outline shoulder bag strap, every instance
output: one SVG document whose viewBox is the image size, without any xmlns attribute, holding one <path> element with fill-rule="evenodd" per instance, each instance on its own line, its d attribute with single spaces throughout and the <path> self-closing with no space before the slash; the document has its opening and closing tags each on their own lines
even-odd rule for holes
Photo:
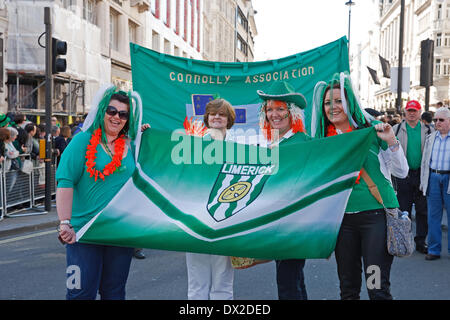
<svg viewBox="0 0 450 320">
<path fill-rule="evenodd" d="M 377 187 L 364 168 L 362 168 L 361 171 L 361 176 L 368 186 L 370 192 L 379 203 L 384 206 L 384 204 L 380 193 Z"/>
</svg>

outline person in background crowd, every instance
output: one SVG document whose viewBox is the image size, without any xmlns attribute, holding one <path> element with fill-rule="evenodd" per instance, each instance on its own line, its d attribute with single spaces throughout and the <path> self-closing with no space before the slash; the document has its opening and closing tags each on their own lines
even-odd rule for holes
<svg viewBox="0 0 450 320">
<path fill-rule="evenodd" d="M 420 122 L 421 110 L 421 106 L 418 101 L 412 100 L 407 103 L 405 108 L 406 120 L 393 127 L 394 131 L 405 153 L 408 162 L 409 168 L 408 176 L 405 178 L 401 178 L 394 175 L 393 182 L 396 189 L 401 211 L 407 211 L 411 218 L 413 202 L 415 206 L 416 234 L 414 239 L 416 244 L 416 250 L 421 253 L 427 254 L 427 248 L 426 239 L 428 230 L 427 219 L 427 202 L 420 189 L 420 172 L 422 156 L 426 136 L 432 133 L 433 129 L 429 126 Z"/>
<path fill-rule="evenodd" d="M 8 127 L 10 122 L 10 118 L 6 115 L 2 113 L 0 113 L 0 128 L 3 127 Z"/>
<path fill-rule="evenodd" d="M 386 123 L 380 123 L 363 111 L 353 91 L 349 73 L 335 74 L 328 83 L 323 81 L 316 84 L 313 95 L 313 112 L 311 124 L 311 135 L 316 138 L 328 137 L 368 127 L 374 126 L 377 133 L 377 139 L 373 141 L 363 167 L 378 188 L 386 208 L 398 208 L 398 202 L 390 180 L 390 170 L 395 171 L 397 176 L 405 177 L 407 173 L 407 163 L 400 145 L 397 140 L 391 126 Z M 371 193 L 364 178 L 358 178 L 350 195 L 337 239 L 335 253 L 342 300 L 355 300 L 360 298 L 361 284 L 362 260 L 364 264 L 366 281 L 371 275 L 368 268 L 374 265 L 379 267 L 379 285 L 371 288 L 367 287 L 369 298 L 373 300 L 391 300 L 392 296 L 390 292 L 390 274 L 393 256 L 388 253 L 386 243 L 387 235 L 386 218 L 384 208 Z"/>
<path fill-rule="evenodd" d="M 5 141 L 5 171 L 12 171 L 9 175 L 10 177 L 8 185 L 6 186 L 7 194 L 11 193 L 13 189 L 17 179 L 19 168 L 20 170 L 19 151 L 15 147 L 13 143 L 17 139 L 18 131 L 13 127 L 7 127 L 9 133 L 9 137 Z"/>
<path fill-rule="evenodd" d="M 24 114 L 17 113 L 14 117 L 14 122 L 16 123 L 12 126 L 18 131 L 17 139 L 14 141 L 14 145 L 19 152 L 23 154 L 22 148 L 25 144 L 28 138 L 27 134 L 23 128 L 23 126 L 26 120 L 26 118 Z"/>
<path fill-rule="evenodd" d="M 32 160 L 36 160 L 39 155 L 39 148 L 36 149 L 36 147 L 34 143 L 34 137 L 36 133 L 37 129 L 36 125 L 34 123 L 30 123 L 26 125 L 24 130 L 27 134 L 27 139 L 25 143 L 26 153 L 30 154 Z"/>
<path fill-rule="evenodd" d="M 303 110 L 307 105 L 305 97 L 300 93 L 295 92 L 294 88 L 288 83 L 284 81 L 277 81 L 272 84 L 267 93 L 260 90 L 256 92 L 263 101 L 259 112 L 260 126 L 267 141 L 267 147 L 271 147 L 285 142 L 289 139 L 303 141 L 312 139 L 306 133 L 304 122 L 304 114 Z M 305 259 L 288 259 L 284 260 L 276 260 L 276 274 L 278 294 L 279 300 L 307 300 L 307 292 L 304 279 L 304 273 Z"/>
<path fill-rule="evenodd" d="M 233 290 L 234 270 L 232 267 L 230 257 L 227 256 L 186 252 L 186 261 L 188 273 L 188 300 L 233 300 Z M 216 99 L 209 102 L 206 106 L 203 123 L 208 128 L 205 136 L 209 135 L 211 139 L 233 141 L 228 130 L 233 126 L 236 116 L 234 109 L 229 102 L 223 99 Z"/>
<path fill-rule="evenodd" d="M 55 147 L 58 151 L 57 164 L 59 164 L 60 159 L 63 152 L 71 140 L 71 130 L 69 126 L 64 126 L 60 129 L 60 133 L 61 132 L 59 136 L 55 137 Z"/>
<path fill-rule="evenodd" d="M 52 163 L 56 163 L 56 161 L 60 156 L 60 150 L 56 148 L 55 141 L 55 140 L 60 134 L 60 128 L 57 126 L 52 126 L 51 130 L 52 148 Z"/>
<path fill-rule="evenodd" d="M 447 213 L 447 221 L 450 221 L 450 185 L 449 181 L 450 175 L 450 110 L 446 107 L 440 107 L 435 114 L 434 119 L 436 131 L 427 136 L 425 143 L 421 166 L 421 183 L 420 187 L 426 197 L 428 205 L 428 253 L 424 258 L 429 261 L 439 259 L 442 247 L 441 243 L 442 237 L 441 224 L 444 206 Z M 448 239 L 448 252 L 450 255 L 450 233 L 447 233 Z"/>
<path fill-rule="evenodd" d="M 8 128 L 0 127 L 0 162 L 2 165 L 3 167 L 3 162 L 5 159 L 5 151 L 6 153 L 5 145 L 5 141 L 9 139 L 10 136 Z M 1 118 L 0 120 L 1 122 Z"/>
<path fill-rule="evenodd" d="M 422 123 L 431 127 L 434 129 L 434 124 L 432 122 L 433 118 L 433 114 L 429 111 L 426 111 L 422 113 L 421 118 Z"/>
<path fill-rule="evenodd" d="M 81 121 L 75 126 L 72 129 L 72 136 L 74 136 L 81 131 L 84 121 L 86 118 L 87 114 L 84 114 Z"/>
<path fill-rule="evenodd" d="M 51 119 L 51 124 L 53 128 L 55 126 L 60 127 L 60 125 L 56 117 L 54 116 L 52 116 Z"/>
</svg>

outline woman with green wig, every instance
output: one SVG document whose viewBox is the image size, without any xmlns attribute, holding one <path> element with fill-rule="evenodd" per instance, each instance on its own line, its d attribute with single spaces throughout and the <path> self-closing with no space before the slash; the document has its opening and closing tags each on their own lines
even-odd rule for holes
<svg viewBox="0 0 450 320">
<path fill-rule="evenodd" d="M 317 138 L 322 138 L 345 133 L 362 128 L 374 126 L 377 133 L 377 138 L 371 146 L 367 157 L 363 165 L 362 173 L 357 179 L 349 198 L 338 236 L 335 251 L 338 275 L 340 282 L 341 299 L 359 299 L 362 281 L 361 273 L 364 269 L 366 281 L 373 273 L 374 268 L 379 268 L 379 284 L 367 287 L 369 299 L 392 299 L 390 292 L 390 271 L 393 258 L 387 251 L 386 240 L 387 235 L 385 211 L 369 190 L 366 180 L 371 184 L 370 179 L 376 185 L 386 208 L 397 208 L 399 204 L 390 179 L 391 171 L 397 176 L 404 177 L 408 174 L 408 165 L 402 149 L 396 138 L 392 128 L 389 124 L 376 121 L 362 108 L 354 92 L 349 74 L 341 73 L 333 76 L 330 81 L 317 83 L 314 90 L 311 129 L 311 136 Z M 362 261 L 365 267 L 362 271 Z M 369 176 L 367 180 L 365 172 Z"/>
<path fill-rule="evenodd" d="M 66 246 L 67 266 L 72 268 L 80 277 L 79 282 L 68 283 L 66 299 L 96 299 L 98 291 L 102 299 L 125 299 L 125 287 L 133 252 L 133 248 L 81 243 L 77 242 L 77 232 L 108 204 L 130 177 L 134 171 L 141 131 L 149 127 L 148 123 L 141 127 L 142 115 L 142 102 L 137 92 L 119 92 L 115 86 L 101 88 L 93 100 L 92 106 L 83 126 L 83 131 L 75 136 L 62 155 L 56 174 L 57 186 L 56 199 L 57 211 L 60 222 L 59 229 L 59 238 Z"/>
</svg>

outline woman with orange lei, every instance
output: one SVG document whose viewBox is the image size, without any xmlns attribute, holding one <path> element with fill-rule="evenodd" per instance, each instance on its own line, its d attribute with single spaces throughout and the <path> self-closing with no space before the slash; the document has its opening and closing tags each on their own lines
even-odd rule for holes
<svg viewBox="0 0 450 320">
<path fill-rule="evenodd" d="M 80 276 L 80 282 L 68 283 L 66 299 L 96 299 L 98 291 L 102 299 L 125 299 L 125 287 L 134 248 L 120 247 L 80 243 L 76 241 L 76 232 L 96 214 L 104 208 L 130 177 L 135 169 L 134 142 L 138 135 L 138 131 L 142 110 L 140 99 L 137 93 L 118 91 L 112 86 L 104 90 L 100 90 L 95 98 L 89 114 L 83 126 L 83 132 L 75 136 L 63 154 L 56 174 L 57 184 L 56 203 L 60 224 L 58 229 L 60 241 L 66 244 L 67 266 L 75 266 L 77 272 Z M 143 125 L 141 129 L 146 129 L 150 125 Z"/>
<path fill-rule="evenodd" d="M 386 123 L 377 122 L 361 108 L 360 104 L 353 91 L 349 74 L 337 74 L 327 83 L 322 81 L 316 84 L 313 97 L 313 108 L 311 120 L 311 137 L 322 138 L 345 133 L 362 128 L 373 126 L 377 132 L 378 138 L 373 142 L 363 167 L 378 188 L 386 208 L 397 208 L 399 204 L 390 180 L 391 172 L 400 177 L 405 177 L 408 172 L 408 165 L 402 149 L 396 138 L 391 126 Z M 372 195 L 364 178 L 358 177 L 349 198 L 338 236 L 335 251 L 338 275 L 340 281 L 341 299 L 359 299 L 362 281 L 360 273 L 364 272 L 366 280 L 373 274 L 371 267 L 375 266 L 379 268 L 380 281 L 379 285 L 367 288 L 370 299 L 392 299 L 389 278 L 393 256 L 389 255 L 386 244 L 387 233 L 385 212 L 382 205 Z"/>
</svg>

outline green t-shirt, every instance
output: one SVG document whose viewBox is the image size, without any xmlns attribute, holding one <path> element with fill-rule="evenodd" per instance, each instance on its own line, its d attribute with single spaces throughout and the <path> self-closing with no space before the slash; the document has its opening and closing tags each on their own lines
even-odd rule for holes
<svg viewBox="0 0 450 320">
<path fill-rule="evenodd" d="M 388 147 L 387 143 L 378 138 L 377 138 L 370 147 L 368 155 L 363 166 L 368 174 L 376 185 L 380 193 L 384 203 L 387 208 L 394 208 L 399 206 L 395 192 L 390 182 L 385 177 L 381 171 L 378 155 L 380 151 L 380 146 L 384 151 Z M 355 184 L 352 191 L 345 211 L 350 213 L 384 208 L 382 207 L 370 192 L 368 187 L 364 179 L 360 178 L 358 184 Z"/>
<path fill-rule="evenodd" d="M 95 181 L 87 171 L 85 155 L 91 134 L 87 132 L 81 132 L 76 135 L 68 145 L 63 154 L 56 173 L 57 188 L 74 188 L 71 223 L 76 232 L 109 203 L 131 176 L 135 169 L 135 163 L 132 149 L 128 148 L 126 157 L 122 160 L 122 164 L 112 175 L 106 176 L 104 181 L 99 178 Z M 97 152 L 95 161 L 97 170 L 102 170 L 112 159 L 104 150 L 100 143 L 97 147 Z"/>
<path fill-rule="evenodd" d="M 410 169 L 416 170 L 416 169 L 420 168 L 421 164 L 422 157 L 421 144 L 421 123 L 419 122 L 414 128 L 410 127 L 408 123 L 406 123 L 407 135 L 407 149 L 406 156 L 408 164 Z"/>
</svg>

